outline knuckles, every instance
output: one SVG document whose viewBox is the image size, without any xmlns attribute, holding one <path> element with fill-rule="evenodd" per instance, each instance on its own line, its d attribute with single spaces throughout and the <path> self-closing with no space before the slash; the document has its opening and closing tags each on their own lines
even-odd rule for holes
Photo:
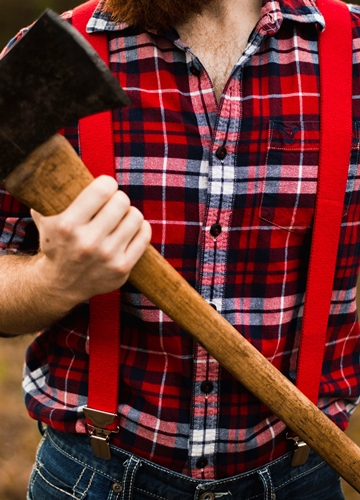
<svg viewBox="0 0 360 500">
<path fill-rule="evenodd" d="M 98 247 L 97 250 L 97 255 L 100 261 L 104 263 L 110 262 L 113 259 L 114 255 L 114 249 L 108 245 L 103 244 L 103 245 Z"/>
<path fill-rule="evenodd" d="M 121 278 L 129 273 L 131 269 L 131 266 L 129 262 L 124 258 L 122 260 L 118 262 L 114 262 L 112 266 L 112 271 L 116 274 L 117 274 L 119 278 Z"/>
<path fill-rule="evenodd" d="M 142 226 L 141 225 L 144 221 L 144 217 L 143 215 L 136 207 L 130 206 L 128 212 L 129 219 L 131 220 L 132 224 L 136 225 L 138 227 Z"/>
<path fill-rule="evenodd" d="M 74 246 L 74 255 L 80 260 L 92 260 L 100 257 L 99 246 L 99 242 L 95 239 L 83 238 L 79 238 L 76 242 Z"/>
<path fill-rule="evenodd" d="M 59 234 L 60 237 L 66 240 L 70 240 L 73 239 L 76 234 L 77 230 L 77 226 L 75 220 L 70 216 L 61 216 L 61 214 L 58 218 L 57 222 L 54 226 L 55 231 Z"/>
<path fill-rule="evenodd" d="M 123 192 L 121 191 L 117 191 L 117 192 L 113 194 L 111 201 L 115 206 L 115 210 L 121 211 L 125 213 L 129 211 L 131 209 L 131 205 L 129 197 Z"/>
<path fill-rule="evenodd" d="M 144 220 L 143 223 L 144 231 L 144 235 L 146 243 L 150 243 L 152 235 L 152 229 L 150 224 L 148 221 Z"/>
<path fill-rule="evenodd" d="M 112 195 L 118 191 L 118 184 L 114 178 L 108 176 L 102 175 L 93 181 L 87 189 L 90 191 L 94 191 L 102 198 L 108 197 Z"/>
</svg>

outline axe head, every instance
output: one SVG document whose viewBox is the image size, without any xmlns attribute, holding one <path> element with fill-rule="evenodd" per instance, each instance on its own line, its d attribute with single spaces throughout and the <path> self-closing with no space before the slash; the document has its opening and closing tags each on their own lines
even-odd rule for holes
<svg viewBox="0 0 360 500">
<path fill-rule="evenodd" d="M 34 150 L 63 127 L 85 116 L 131 104 L 128 98 L 111 72 L 99 56 L 78 31 L 52 11 L 48 9 L 22 38 L 0 61 L 0 181 L 4 181 L 8 174 Z"/>
</svg>

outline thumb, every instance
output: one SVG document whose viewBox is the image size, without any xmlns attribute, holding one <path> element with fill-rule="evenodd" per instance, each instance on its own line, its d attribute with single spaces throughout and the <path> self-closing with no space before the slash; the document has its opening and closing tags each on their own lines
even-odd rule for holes
<svg viewBox="0 0 360 500">
<path fill-rule="evenodd" d="M 40 213 L 33 209 L 31 209 L 30 212 L 31 216 L 33 219 L 38 229 L 40 228 L 40 223 L 43 216 Z"/>
</svg>

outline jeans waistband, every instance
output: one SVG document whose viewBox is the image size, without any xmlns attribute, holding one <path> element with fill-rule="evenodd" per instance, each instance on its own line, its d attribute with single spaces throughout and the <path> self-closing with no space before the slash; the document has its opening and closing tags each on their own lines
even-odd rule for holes
<svg viewBox="0 0 360 500">
<path fill-rule="evenodd" d="M 276 491 L 290 483 L 318 469 L 324 465 L 323 460 L 312 451 L 305 465 L 295 467 L 291 467 L 292 453 L 287 454 L 262 467 L 249 472 L 228 478 L 210 481 L 194 479 L 188 476 L 172 471 L 113 446 L 111 446 L 112 452 L 112 458 L 109 462 L 96 458 L 92 453 L 88 436 L 67 434 L 48 428 L 46 434 L 51 444 L 59 452 L 81 465 L 87 466 L 95 472 L 108 478 L 117 478 L 121 475 L 124 488 L 131 493 L 136 478 L 136 491 L 146 491 L 146 498 L 179 498 L 199 500 L 212 500 L 216 498 L 232 499 L 262 499 L 271 500 L 276 498 Z M 165 488 L 167 496 L 162 497 L 158 492 Z M 129 499 L 133 496 L 129 494 Z"/>
</svg>

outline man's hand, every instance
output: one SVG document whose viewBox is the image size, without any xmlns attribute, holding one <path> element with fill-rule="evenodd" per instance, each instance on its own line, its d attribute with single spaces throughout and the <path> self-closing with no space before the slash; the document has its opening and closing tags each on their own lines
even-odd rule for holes
<svg viewBox="0 0 360 500">
<path fill-rule="evenodd" d="M 60 298 L 66 296 L 69 303 L 75 305 L 95 295 L 106 293 L 121 287 L 127 279 L 132 268 L 145 250 L 151 239 L 151 227 L 138 210 L 130 206 L 130 200 L 123 192 L 119 191 L 115 179 L 102 175 L 83 191 L 67 210 L 56 216 L 44 217 L 32 210 L 32 215 L 40 233 L 40 249 L 42 256 L 37 263 L 40 280 Z"/>
<path fill-rule="evenodd" d="M 6 299 L 7 306 L 0 319 L 0 331 L 7 333 L 21 333 L 37 330 L 63 316 L 76 305 L 95 295 L 110 292 L 122 286 L 128 278 L 131 270 L 143 253 L 150 242 L 151 234 L 150 225 L 136 208 L 130 206 L 130 201 L 124 193 L 118 190 L 118 186 L 115 180 L 106 176 L 101 176 L 92 182 L 65 211 L 58 215 L 45 217 L 34 211 L 32 215 L 40 233 L 40 252 L 36 257 L 23 258 L 14 256 L 0 257 L 0 267 L 2 275 L 4 270 L 5 281 L 0 286 L 0 299 Z M 16 323 L 20 316 L 21 326 Z"/>
</svg>

